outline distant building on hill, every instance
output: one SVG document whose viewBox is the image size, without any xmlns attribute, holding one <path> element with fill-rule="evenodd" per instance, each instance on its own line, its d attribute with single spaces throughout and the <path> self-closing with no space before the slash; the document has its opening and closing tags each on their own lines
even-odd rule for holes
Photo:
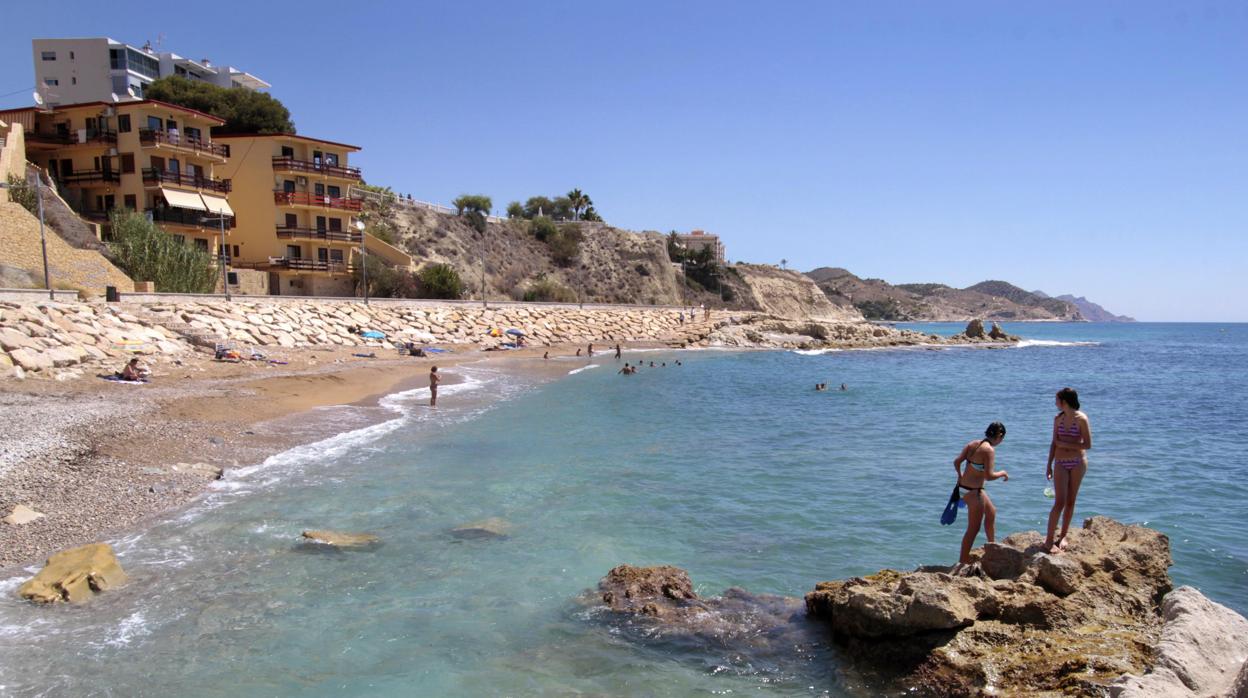
<svg viewBox="0 0 1248 698">
<path fill-rule="evenodd" d="M 709 233 L 702 230 L 694 230 L 687 234 L 677 233 L 677 241 L 691 252 L 699 252 L 705 248 L 712 248 L 715 260 L 721 264 L 725 263 L 726 257 L 725 249 L 718 235 Z"/>
<path fill-rule="evenodd" d="M 214 66 L 207 57 L 196 61 L 171 52 L 157 52 L 148 45 L 139 48 L 105 37 L 94 38 L 32 39 L 32 55 L 37 90 L 48 106 L 99 101 L 111 102 L 115 94 L 119 100 L 142 99 L 147 85 L 159 78 L 174 75 L 207 82 L 222 87 L 242 87 L 258 91 L 270 87 L 268 82 L 232 66 Z"/>
</svg>

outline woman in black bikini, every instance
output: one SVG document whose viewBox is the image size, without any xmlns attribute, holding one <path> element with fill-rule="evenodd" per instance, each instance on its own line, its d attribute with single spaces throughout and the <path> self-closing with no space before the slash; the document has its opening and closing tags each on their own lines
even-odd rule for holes
<svg viewBox="0 0 1248 698">
<path fill-rule="evenodd" d="M 962 498 L 968 509 L 967 530 L 962 541 L 959 563 L 968 565 L 971 561 L 969 554 L 983 522 L 988 542 L 995 542 L 995 508 L 984 488 L 986 481 L 1000 478 L 1008 482 L 1008 472 L 995 470 L 995 448 L 1005 439 L 1006 427 L 1001 422 L 992 422 L 985 431 L 985 438 L 972 441 L 965 445 L 953 463 L 958 475 L 958 487 L 964 493 Z M 964 462 L 967 466 L 965 473 L 961 467 Z"/>
</svg>

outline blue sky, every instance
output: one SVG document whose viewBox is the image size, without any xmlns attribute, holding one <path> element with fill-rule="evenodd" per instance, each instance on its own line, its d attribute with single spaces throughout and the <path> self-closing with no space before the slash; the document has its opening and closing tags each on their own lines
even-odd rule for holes
<svg viewBox="0 0 1248 698">
<path fill-rule="evenodd" d="M 358 144 L 366 179 L 436 203 L 466 192 L 489 194 L 500 209 L 513 199 L 583 188 L 610 223 L 637 230 L 706 229 L 724 235 L 730 259 L 810 268 L 828 265 L 895 282 L 937 281 L 962 286 L 993 277 L 1054 294 L 1072 292 L 1144 320 L 1248 320 L 1248 2 L 865 3 L 602 2 L 304 3 L 293 5 L 224 2 L 201 15 L 158 3 L 58 3 L 55 13 L 36 3 L 14 4 L 0 30 L 0 93 L 2 106 L 25 106 L 33 79 L 29 39 L 38 36 L 110 36 L 136 45 L 162 36 L 165 49 L 239 66 L 268 80 L 303 134 Z"/>
</svg>

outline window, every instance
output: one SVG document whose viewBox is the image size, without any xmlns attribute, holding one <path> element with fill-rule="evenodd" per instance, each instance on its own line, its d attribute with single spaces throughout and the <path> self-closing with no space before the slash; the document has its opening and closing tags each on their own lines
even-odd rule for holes
<svg viewBox="0 0 1248 698">
<path fill-rule="evenodd" d="M 194 241 L 195 247 L 199 249 L 204 252 L 208 252 L 209 248 L 209 243 L 207 239 L 197 238 Z"/>
<path fill-rule="evenodd" d="M 131 124 L 130 115 L 126 114 L 118 115 L 118 129 L 119 133 L 127 133 L 131 131 Z"/>
<path fill-rule="evenodd" d="M 326 231 L 326 216 L 316 216 L 316 229 L 319 231 Z"/>
<path fill-rule="evenodd" d="M 301 259 L 301 247 L 297 245 L 287 245 L 286 250 L 286 256 L 291 259 Z"/>
<path fill-rule="evenodd" d="M 283 180 L 283 191 L 286 193 L 293 193 L 296 191 L 295 186 L 295 182 L 292 180 Z"/>
<path fill-rule="evenodd" d="M 168 160 L 168 171 L 172 173 L 177 174 L 181 171 L 180 165 L 180 161 L 176 158 L 172 158 Z"/>
<path fill-rule="evenodd" d="M 238 245 L 232 245 L 232 255 L 235 257 L 239 256 L 240 252 L 240 249 Z"/>
<path fill-rule="evenodd" d="M 285 216 L 285 223 L 284 227 L 293 229 L 298 227 L 297 216 L 296 214 L 287 213 Z"/>
<path fill-rule="evenodd" d="M 317 255 L 318 261 L 323 262 L 329 262 L 328 252 L 329 252 L 328 248 L 322 248 L 317 248 Z"/>
<path fill-rule="evenodd" d="M 199 128 L 187 126 L 184 130 L 185 137 L 189 140 L 197 142 L 202 140 L 202 133 Z"/>
<path fill-rule="evenodd" d="M 228 272 L 227 277 L 227 281 L 230 285 L 234 286 L 238 285 L 238 277 L 237 272 Z M 237 255 L 237 251 L 235 254 Z"/>
<path fill-rule="evenodd" d="M 328 188 L 328 195 L 332 198 L 341 198 L 341 191 L 340 187 L 331 184 Z"/>
<path fill-rule="evenodd" d="M 56 51 L 42 51 L 41 56 L 42 61 L 56 61 Z"/>
<path fill-rule="evenodd" d="M 110 69 L 117 70 L 123 68 L 123 64 L 122 51 L 119 49 L 109 49 L 110 61 Z"/>
<path fill-rule="evenodd" d="M 341 263 L 344 261 L 343 250 L 339 249 L 330 249 L 330 262 Z"/>
<path fill-rule="evenodd" d="M 120 159 L 120 168 L 122 174 L 130 174 L 135 172 L 135 161 L 133 153 L 121 153 L 119 157 Z"/>
<path fill-rule="evenodd" d="M 133 210 L 137 210 L 137 200 L 136 195 L 128 194 L 124 196 L 124 204 L 125 208 Z"/>
<path fill-rule="evenodd" d="M 76 85 L 77 83 L 76 77 L 71 77 L 71 83 L 72 85 Z"/>
<path fill-rule="evenodd" d="M 47 86 L 59 86 L 59 80 L 54 78 L 45 78 L 43 83 Z"/>
<path fill-rule="evenodd" d="M 147 116 L 147 129 L 154 131 L 163 131 L 163 122 L 161 118 L 153 116 Z"/>
<path fill-rule="evenodd" d="M 281 146 L 281 156 L 285 158 L 290 158 L 294 159 L 295 155 L 293 147 L 287 146 Z"/>
<path fill-rule="evenodd" d="M 180 244 L 185 244 L 185 235 L 172 235 L 173 239 Z"/>
<path fill-rule="evenodd" d="M 325 153 L 325 164 L 329 166 L 338 166 L 338 155 L 333 153 Z"/>
<path fill-rule="evenodd" d="M 148 78 L 155 79 L 159 77 L 159 64 L 158 60 L 137 50 L 126 48 L 126 64 L 124 67 L 131 71 Z"/>
<path fill-rule="evenodd" d="M 69 53 L 69 57 L 71 61 L 75 60 L 75 55 L 74 51 L 70 51 Z"/>
<path fill-rule="evenodd" d="M 314 186 L 314 192 L 316 196 L 325 196 L 325 184 L 317 182 Z"/>
<path fill-rule="evenodd" d="M 329 219 L 329 230 L 332 232 L 342 232 L 342 220 L 337 218 Z"/>
</svg>

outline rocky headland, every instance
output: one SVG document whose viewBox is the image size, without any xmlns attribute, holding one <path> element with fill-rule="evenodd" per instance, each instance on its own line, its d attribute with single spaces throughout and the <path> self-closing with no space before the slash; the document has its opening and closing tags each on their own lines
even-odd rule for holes
<svg viewBox="0 0 1248 698">
<path fill-rule="evenodd" d="M 820 583 L 802 600 L 730 589 L 714 599 L 698 597 L 686 572 L 674 567 L 616 567 L 586 599 L 614 623 L 630 626 L 638 643 L 677 636 L 727 648 L 731 653 L 811 655 L 806 642 L 815 626 L 843 664 L 838 671 L 865 679 L 875 694 L 951 696 L 986 695 L 1054 696 L 1067 695 L 1243 697 L 1248 686 L 1248 619 L 1187 587 L 1173 589 L 1167 570 L 1171 564 L 1169 540 L 1159 531 L 1095 516 L 1072 534 L 1069 548 L 1054 556 L 1041 552 L 1042 534 L 1022 532 L 974 551 L 974 564 L 956 567 L 923 567 L 910 572 L 884 570 L 869 576 Z"/>
</svg>

